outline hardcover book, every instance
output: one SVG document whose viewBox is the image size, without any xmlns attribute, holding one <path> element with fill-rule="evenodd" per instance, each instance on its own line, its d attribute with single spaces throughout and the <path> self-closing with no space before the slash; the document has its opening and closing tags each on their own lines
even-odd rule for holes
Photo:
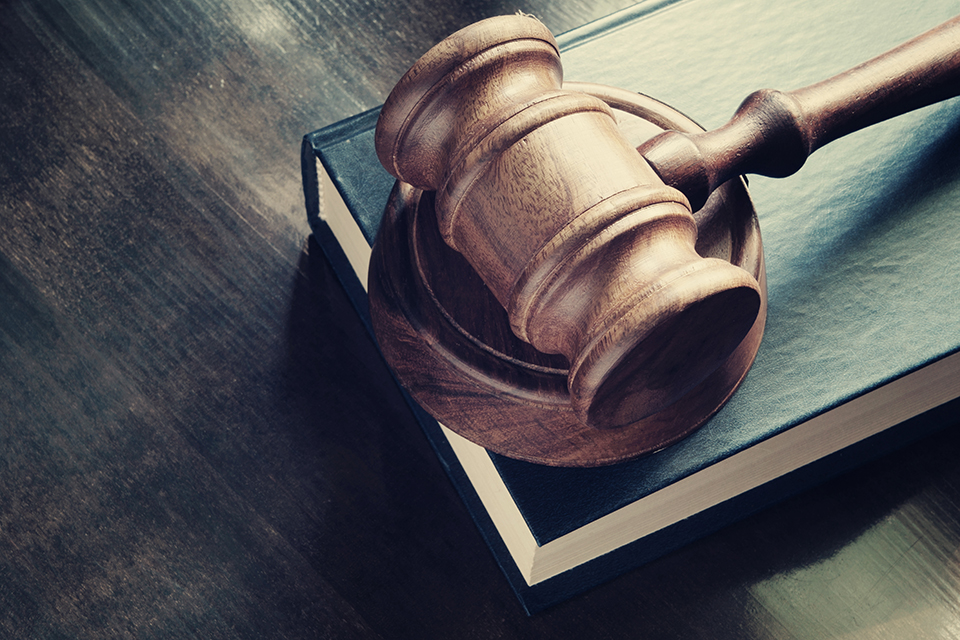
<svg viewBox="0 0 960 640">
<path fill-rule="evenodd" d="M 556 468 L 517 461 L 488 452 L 442 426 L 411 402 L 419 421 L 523 606 L 531 613 L 572 596 L 824 480 L 956 421 L 960 380 L 960 101 L 954 100 L 913 112 L 846 137 L 815 153 L 797 175 L 781 180 L 750 178 L 750 191 L 760 220 L 767 270 L 769 321 L 754 365 L 734 397 L 696 433 L 663 450 L 628 462 L 596 468 Z M 559 37 L 566 80 L 600 83 L 655 96 L 710 129 L 726 123 L 744 97 L 758 88 L 795 89 L 839 73 L 951 18 L 956 6 L 940 0 L 909 7 L 891 0 L 857 3 L 799 0 L 773 4 L 757 0 L 648 1 Z M 378 163 L 373 145 L 376 109 L 305 136 L 302 161 L 306 206 L 313 233 L 369 328 L 365 285 L 370 249 L 394 181 Z"/>
</svg>

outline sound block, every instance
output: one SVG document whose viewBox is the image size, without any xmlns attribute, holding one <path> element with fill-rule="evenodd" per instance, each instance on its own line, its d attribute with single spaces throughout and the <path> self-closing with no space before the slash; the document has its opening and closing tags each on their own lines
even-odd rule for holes
<svg viewBox="0 0 960 640">
<path fill-rule="evenodd" d="M 368 288 L 374 331 L 386 360 L 410 395 L 443 425 L 471 441 L 504 456 L 552 466 L 600 466 L 635 458 L 668 446 L 695 431 L 729 399 L 752 365 L 761 341 L 766 318 L 766 284 L 762 246 L 757 219 L 743 179 L 738 177 L 719 188 L 695 216 L 698 228 L 697 252 L 704 257 L 722 258 L 752 274 L 760 284 L 763 298 L 759 316 L 746 337 L 721 366 L 673 405 L 638 422 L 614 429 L 596 429 L 580 422 L 571 409 L 567 386 L 568 362 L 561 356 L 541 353 L 512 334 L 507 313 L 465 259 L 442 241 L 436 223 L 433 192 L 425 192 L 398 181 L 390 196 L 373 249 Z M 703 129 L 672 108 L 646 96 L 600 85 L 567 83 L 563 88 L 588 93 L 606 102 L 615 112 L 620 130 L 635 147 L 666 129 L 699 132 Z"/>
</svg>

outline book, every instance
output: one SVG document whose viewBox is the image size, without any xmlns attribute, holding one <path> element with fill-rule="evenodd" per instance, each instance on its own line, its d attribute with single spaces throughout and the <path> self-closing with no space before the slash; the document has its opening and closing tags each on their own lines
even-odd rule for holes
<svg viewBox="0 0 960 640">
<path fill-rule="evenodd" d="M 492 454 L 443 427 L 411 401 L 414 412 L 522 605 L 531 614 L 652 560 L 783 499 L 955 422 L 960 399 L 960 103 L 953 99 L 849 135 L 814 153 L 797 175 L 781 180 L 750 178 L 750 186 L 764 241 L 769 293 L 767 329 L 753 368 L 733 398 L 695 434 L 655 454 L 611 466 L 583 469 L 540 466 Z M 891 0 L 871 2 L 867 13 L 855 3 L 796 0 L 775 4 L 757 1 L 689 0 L 643 3 L 558 37 L 566 80 L 600 83 L 653 95 L 710 129 L 725 123 L 745 96 L 758 88 L 794 89 L 841 72 L 953 17 L 951 2 L 938 1 L 907 7 Z M 393 180 L 377 163 L 373 140 L 377 108 L 304 137 L 302 163 L 307 214 L 315 237 L 369 329 L 365 284 L 370 251 Z"/>
</svg>

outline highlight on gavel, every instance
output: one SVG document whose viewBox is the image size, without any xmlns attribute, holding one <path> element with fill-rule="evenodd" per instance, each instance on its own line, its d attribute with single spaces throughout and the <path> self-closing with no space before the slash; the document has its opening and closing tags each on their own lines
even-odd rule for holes
<svg viewBox="0 0 960 640">
<path fill-rule="evenodd" d="M 382 109 L 375 136 L 379 161 L 398 180 L 375 244 L 369 282 L 374 329 L 388 363 L 414 398 L 449 429 L 504 455 L 546 464 L 591 466 L 623 460 L 656 450 L 689 434 L 726 403 L 751 366 L 762 335 L 766 313 L 765 273 L 757 223 L 740 175 L 750 172 L 779 178 L 796 172 L 811 152 L 839 137 L 891 117 L 960 94 L 960 17 L 840 75 L 794 92 L 762 90 L 748 96 L 729 123 L 707 133 L 669 107 L 647 97 L 597 85 L 564 85 L 557 41 L 537 19 L 520 15 L 487 19 L 455 33 L 429 51 L 399 81 Z M 629 140 L 623 129 L 628 121 L 654 132 L 645 140 Z"/>
</svg>

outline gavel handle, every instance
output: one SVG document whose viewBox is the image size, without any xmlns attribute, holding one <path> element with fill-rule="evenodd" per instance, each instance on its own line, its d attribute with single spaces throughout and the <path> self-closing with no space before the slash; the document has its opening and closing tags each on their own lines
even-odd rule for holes
<svg viewBox="0 0 960 640">
<path fill-rule="evenodd" d="M 733 176 L 750 173 L 782 178 L 795 173 L 813 151 L 842 136 L 909 111 L 960 95 L 960 20 L 958 16 L 886 53 L 838 75 L 813 85 L 792 91 L 760 90 L 748 96 L 728 123 L 715 130 L 699 134 L 686 134 L 673 131 L 663 132 L 637 149 L 666 183 L 678 189 L 688 197 L 694 210 L 699 209 L 713 190 Z"/>
</svg>

